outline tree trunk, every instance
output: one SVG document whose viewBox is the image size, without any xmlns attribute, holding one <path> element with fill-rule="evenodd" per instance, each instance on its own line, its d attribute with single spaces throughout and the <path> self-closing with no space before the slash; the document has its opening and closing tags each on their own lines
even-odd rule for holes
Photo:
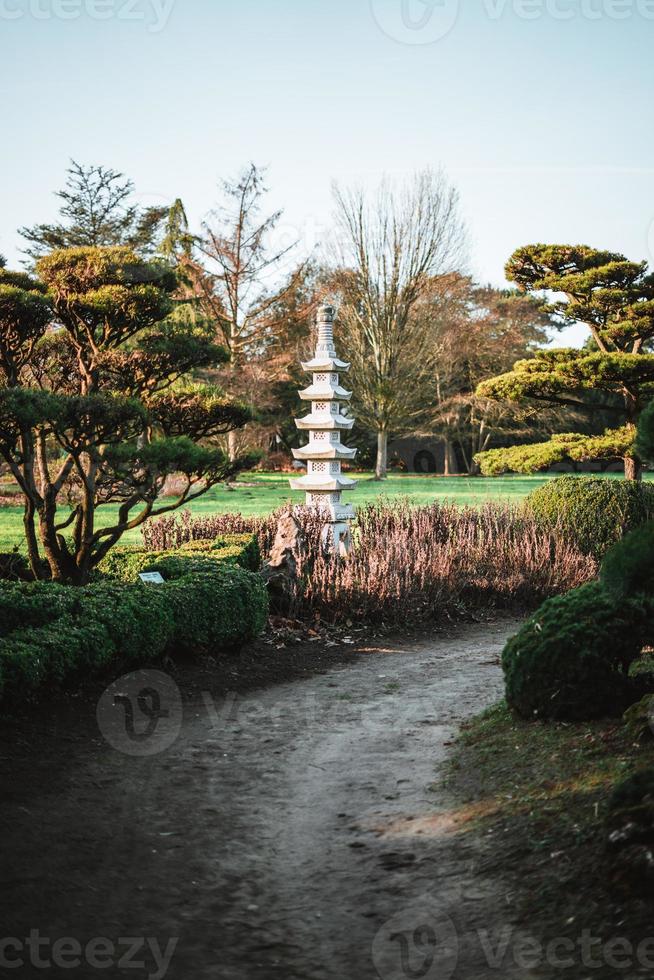
<svg viewBox="0 0 654 980">
<path fill-rule="evenodd" d="M 642 463 L 637 457 L 628 456 L 624 458 L 624 473 L 625 479 L 637 481 L 641 481 L 643 469 Z"/>
<path fill-rule="evenodd" d="M 236 430 L 233 430 L 228 433 L 228 453 L 229 461 L 233 463 L 236 459 L 238 454 L 238 446 L 237 442 L 238 438 Z"/>
<path fill-rule="evenodd" d="M 444 441 L 444 475 L 447 476 L 455 474 L 458 470 L 458 465 L 452 442 L 449 439 Z"/>
<path fill-rule="evenodd" d="M 624 473 L 625 479 L 637 481 L 641 481 L 643 468 L 641 460 L 636 455 L 629 455 L 624 457 Z M 638 415 L 638 403 L 636 397 L 629 392 L 626 392 L 624 398 L 628 425 L 634 430 L 634 436 L 636 435 Z"/>
<path fill-rule="evenodd" d="M 23 514 L 23 528 L 25 532 L 25 539 L 27 542 L 27 555 L 34 578 L 37 582 L 43 573 L 41 566 L 41 559 L 34 521 L 36 514 L 36 508 L 33 501 L 27 497 L 25 503 L 25 510 Z"/>
<path fill-rule="evenodd" d="M 42 574 L 41 562 L 35 526 L 35 521 L 36 509 L 33 502 L 28 497 L 26 500 L 23 521 L 24 530 L 26 539 L 29 564 L 35 580 L 39 580 Z"/>
<path fill-rule="evenodd" d="M 53 581 L 62 583 L 74 581 L 76 569 L 74 563 L 64 554 L 59 546 L 56 533 L 54 529 L 55 515 L 47 505 L 39 516 L 40 535 L 46 560 L 50 568 L 51 577 Z"/>
<path fill-rule="evenodd" d="M 377 451 L 375 471 L 375 480 L 385 480 L 387 476 L 388 442 L 388 432 L 384 429 L 379 429 L 377 433 Z"/>
</svg>

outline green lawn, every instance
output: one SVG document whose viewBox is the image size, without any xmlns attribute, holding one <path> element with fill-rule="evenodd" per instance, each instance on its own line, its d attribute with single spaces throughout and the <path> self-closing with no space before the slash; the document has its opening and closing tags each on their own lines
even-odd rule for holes
<svg viewBox="0 0 654 980">
<path fill-rule="evenodd" d="M 449 501 L 461 505 L 478 505 L 486 501 L 518 501 L 551 477 L 546 476 L 513 476 L 485 478 L 403 475 L 393 475 L 382 483 L 375 482 L 370 473 L 355 474 L 359 482 L 354 490 L 346 495 L 356 506 L 383 496 L 391 497 L 406 496 L 417 504 L 425 504 L 434 501 Z M 196 514 L 239 512 L 245 515 L 258 515 L 270 512 L 289 500 L 302 502 L 302 494 L 290 492 L 288 474 L 248 474 L 244 479 L 249 485 L 227 490 L 222 486 L 214 488 L 189 508 Z M 6 550 L 23 543 L 22 524 L 22 511 L 19 507 L 0 508 L 0 550 Z M 133 531 L 124 537 L 126 543 L 139 543 L 140 531 Z"/>
</svg>

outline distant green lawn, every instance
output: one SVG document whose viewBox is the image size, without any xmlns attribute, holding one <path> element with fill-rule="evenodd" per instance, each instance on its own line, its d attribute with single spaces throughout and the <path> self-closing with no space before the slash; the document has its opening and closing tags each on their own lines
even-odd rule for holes
<svg viewBox="0 0 654 980">
<path fill-rule="evenodd" d="M 511 476 L 492 478 L 458 476 L 454 477 L 406 475 L 393 475 L 383 482 L 375 482 L 370 473 L 353 474 L 359 481 L 355 489 L 345 496 L 355 504 L 362 504 L 378 498 L 405 496 L 417 504 L 425 504 L 435 501 L 447 501 L 462 505 L 477 506 L 487 501 L 505 502 L 521 500 L 532 490 L 550 479 L 549 475 L 531 476 Z M 241 486 L 229 491 L 222 486 L 214 488 L 189 507 L 194 514 L 238 512 L 244 515 L 259 515 L 271 512 L 290 500 L 301 503 L 303 494 L 290 492 L 288 474 L 247 474 L 242 479 L 253 486 Z M 0 508 L 0 550 L 8 550 L 23 543 L 22 510 L 18 507 Z M 136 530 L 125 535 L 123 542 L 136 544 L 141 541 L 140 531 Z M 106 508 L 104 513 L 115 512 L 115 508 Z"/>
</svg>

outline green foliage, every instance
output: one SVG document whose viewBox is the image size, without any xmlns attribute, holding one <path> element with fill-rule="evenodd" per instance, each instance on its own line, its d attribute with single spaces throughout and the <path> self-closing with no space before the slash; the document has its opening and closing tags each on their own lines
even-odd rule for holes
<svg viewBox="0 0 654 980">
<path fill-rule="evenodd" d="M 646 600 L 619 600 L 609 594 L 595 581 L 562 596 L 547 600 L 506 645 L 502 656 L 507 702 L 521 717 L 563 720 L 583 720 L 622 713 L 641 691 L 636 681 L 629 677 L 629 669 L 652 634 L 652 603 Z"/>
<path fill-rule="evenodd" d="M 214 342 L 213 335 L 191 323 L 181 322 L 179 316 L 180 307 L 176 307 L 171 317 L 142 333 L 127 347 L 103 351 L 99 359 L 101 368 L 112 388 L 146 395 L 150 398 L 159 391 L 167 388 L 193 369 L 214 367 L 229 360 L 228 351 Z"/>
<path fill-rule="evenodd" d="M 171 261 L 177 261 L 181 257 L 191 258 L 195 239 L 189 228 L 188 220 L 182 200 L 177 198 L 170 207 L 164 229 L 165 233 L 160 248 L 160 253 Z"/>
<path fill-rule="evenodd" d="M 654 521 L 650 521 L 626 536 L 607 552 L 603 562 L 601 572 L 601 580 L 604 587 L 618 598 L 625 598 L 642 593 L 654 597 Z M 654 448 L 654 404 L 644 412 L 639 421 L 637 442 L 640 451 L 645 458 L 651 458 Z M 654 517 L 652 501 L 647 500 L 648 518 Z"/>
<path fill-rule="evenodd" d="M 623 457 L 626 475 L 637 479 L 641 462 L 635 451 L 633 439 L 638 415 L 651 399 L 654 380 L 654 354 L 648 352 L 647 344 L 654 335 L 654 275 L 647 273 L 647 262 L 633 263 L 620 254 L 591 249 L 587 246 L 549 246 L 540 244 L 519 248 L 507 263 L 506 275 L 524 291 L 541 296 L 547 290 L 553 299 L 542 306 L 563 324 L 584 323 L 591 331 L 592 345 L 581 349 L 542 350 L 528 360 L 517 361 L 511 371 L 480 383 L 477 395 L 496 400 L 543 402 L 580 409 L 613 411 L 623 424 L 599 437 L 555 437 L 552 444 L 534 445 L 532 453 L 496 451 L 477 456 L 483 472 L 492 475 L 514 469 L 520 472 L 533 472 L 563 459 Z M 589 392 L 604 392 L 603 403 L 587 399 Z"/>
<path fill-rule="evenodd" d="M 10 275 L 14 280 L 19 278 L 0 269 L 0 320 L 6 332 L 0 354 L 3 370 L 9 379 L 15 380 L 24 364 L 31 345 L 42 337 L 52 317 L 52 310 L 48 300 L 37 287 L 35 283 L 25 283 L 26 289 L 10 284 Z"/>
<path fill-rule="evenodd" d="M 243 426 L 252 415 L 247 406 L 229 401 L 215 386 L 193 384 L 188 373 L 224 362 L 228 352 L 215 344 L 204 323 L 200 326 L 173 317 L 178 277 L 168 261 L 146 261 L 132 249 L 122 244 L 109 247 L 73 247 L 56 249 L 38 259 L 35 267 L 43 283 L 0 269 L 0 456 L 13 472 L 25 497 L 25 532 L 33 576 L 84 585 L 103 556 L 125 534 L 152 516 L 193 500 L 249 464 L 250 459 L 229 460 L 222 450 L 205 442 Z M 177 500 L 160 501 L 168 475 L 183 475 Z M 100 518 L 107 504 L 119 505 L 112 524 L 104 525 Z M 74 508 L 68 517 L 60 513 L 72 500 Z M 62 328 L 45 332 L 49 322 Z"/>
<path fill-rule="evenodd" d="M 258 571 L 261 565 L 261 555 L 258 537 L 255 533 L 229 533 L 220 535 L 211 540 L 196 540 L 184 543 L 179 550 L 183 552 L 193 552 L 197 553 L 208 552 L 214 560 L 233 560 L 242 567 L 254 571 Z"/>
<path fill-rule="evenodd" d="M 252 571 L 257 571 L 260 565 L 260 552 L 256 534 L 245 534 L 221 535 L 209 541 L 190 541 L 177 550 L 155 552 L 144 549 L 124 548 L 113 548 L 99 566 L 98 571 L 109 578 L 128 583 L 136 582 L 140 573 L 159 571 L 165 579 L 176 579 L 191 571 L 202 570 L 206 562 L 227 562 Z"/>
<path fill-rule="evenodd" d="M 56 194 L 62 202 L 60 210 L 61 221 L 54 224 L 39 224 L 29 228 L 22 228 L 21 233 L 29 243 L 28 254 L 37 257 L 59 248 L 126 245 L 142 253 L 154 251 L 167 210 L 163 205 L 141 209 L 133 201 L 133 183 L 122 174 L 105 167 L 84 165 L 73 161 L 67 171 L 66 186 Z"/>
<path fill-rule="evenodd" d="M 94 622 L 102 625 L 116 646 L 110 655 L 133 661 L 145 655 L 155 658 L 166 651 L 175 633 L 176 625 L 174 616 L 166 595 L 155 588 L 104 581 L 84 588 L 78 608 L 78 616 L 85 622 Z M 194 604 L 195 613 L 198 619 L 202 620 L 202 609 Z M 92 660 L 87 666 L 93 667 Z"/>
<path fill-rule="evenodd" d="M 630 706 L 624 714 L 623 718 L 626 729 L 632 739 L 639 741 L 647 739 L 651 739 L 654 732 L 653 726 L 654 716 L 654 694 L 647 694 L 641 700 Z"/>
<path fill-rule="evenodd" d="M 241 643 L 256 636 L 265 624 L 268 608 L 268 595 L 263 581 L 259 576 L 229 563 L 222 564 L 207 561 L 189 565 L 195 570 L 190 574 L 174 581 L 166 588 L 175 620 L 174 649 L 191 653 L 200 650 L 210 653 Z"/>
<path fill-rule="evenodd" d="M 589 325 L 602 346 L 608 349 L 623 349 L 638 339 L 648 339 L 654 335 L 654 276 L 647 273 L 647 262 L 630 262 L 622 254 L 581 246 L 536 244 L 519 248 L 507 262 L 506 276 L 524 291 L 549 291 L 556 296 L 546 307 L 568 323 L 583 322 Z"/>
<path fill-rule="evenodd" d="M 111 468 L 115 477 L 129 480 L 132 486 L 138 481 L 140 471 L 145 467 L 150 475 L 162 476 L 168 474 L 181 473 L 190 478 L 198 479 L 203 476 L 216 480 L 225 479 L 239 468 L 231 464 L 221 449 L 214 449 L 199 445 L 186 435 L 172 438 L 160 438 L 141 447 L 137 442 L 125 442 L 105 448 L 104 459 Z"/>
<path fill-rule="evenodd" d="M 8 638 L 0 639 L 0 694 L 4 697 L 11 692 L 21 695 L 34 690 L 45 683 L 59 682 L 72 672 L 92 666 L 96 669 L 106 665 L 110 661 L 115 650 L 114 642 L 103 625 L 66 617 L 43 626 L 18 629 Z"/>
<path fill-rule="evenodd" d="M 478 394 L 484 397 L 517 401 L 527 397 L 555 400 L 556 395 L 568 391 L 601 389 L 608 392 L 619 393 L 623 385 L 650 384 L 654 381 L 654 355 L 623 352 L 604 353 L 582 349 L 570 348 L 539 350 L 531 359 L 517 361 L 511 371 L 482 382 L 477 389 Z"/>
<path fill-rule="evenodd" d="M 601 573 L 601 581 L 606 590 L 618 598 L 624 598 L 642 593 L 654 597 L 654 522 L 651 521 L 627 535 L 607 552 L 602 564 Z"/>
<path fill-rule="evenodd" d="M 525 506 L 544 530 L 559 529 L 567 540 L 575 543 L 581 551 L 600 560 L 611 545 L 618 541 L 628 532 L 654 517 L 654 486 L 648 483 L 566 475 L 548 482 L 535 490 L 527 498 Z"/>
<path fill-rule="evenodd" d="M 619 429 L 607 430 L 601 435 L 596 436 L 571 433 L 553 435 L 547 442 L 498 448 L 477 454 L 475 458 L 480 467 L 481 473 L 486 476 L 497 476 L 509 472 L 532 474 L 552 467 L 557 464 L 568 461 L 575 462 L 603 459 L 619 459 L 634 452 L 635 430 L 633 426 L 624 426 Z"/>
<path fill-rule="evenodd" d="M 76 596 L 72 590 L 64 586 L 54 583 L 39 582 L 24 584 L 9 582 L 0 582 L 0 636 L 4 636 L 26 625 L 37 627 L 46 625 L 70 613 L 75 608 Z"/>
<path fill-rule="evenodd" d="M 215 385 L 195 384 L 166 391 L 156 396 L 151 403 L 151 412 L 153 418 L 167 436 L 177 436 L 183 434 L 189 434 L 196 438 L 209 438 L 225 433 L 231 429 L 245 425 L 252 416 L 251 410 L 244 404 L 231 401 Z"/>
<path fill-rule="evenodd" d="M 636 449 L 643 459 L 650 463 L 654 463 L 654 401 L 644 411 L 639 418 L 636 442 Z"/>
<path fill-rule="evenodd" d="M 634 705 L 644 690 L 652 691 L 652 675 L 631 671 L 644 646 L 653 640 L 654 586 L 654 489 L 652 485 L 567 476 L 546 484 L 528 495 L 526 507 L 544 527 L 556 528 L 585 551 L 599 558 L 604 555 L 599 582 L 593 582 L 544 604 L 507 645 L 503 654 L 507 701 L 521 716 L 575 720 L 618 714 L 632 704 L 625 721 L 641 735 L 650 700 Z M 642 440 L 647 444 L 647 420 Z"/>
<path fill-rule="evenodd" d="M 105 351 L 117 347 L 139 332 L 158 325 L 172 310 L 171 294 L 177 286 L 175 274 L 166 264 L 142 261 L 131 249 L 124 247 L 106 248 L 72 248 L 53 251 L 39 260 L 36 267 L 39 276 L 48 288 L 57 316 L 74 338 L 86 348 L 96 344 Z"/>
<path fill-rule="evenodd" d="M 31 576 L 28 562 L 24 556 L 16 551 L 0 553 L 0 580 L 8 580 L 12 581 L 21 580 L 29 580 Z"/>
<path fill-rule="evenodd" d="M 251 571 L 259 552 L 252 535 L 229 536 L 209 547 L 161 556 L 158 562 L 155 553 L 114 553 L 107 556 L 105 577 L 81 589 L 50 583 L 0 583 L 0 689 L 5 696 L 35 689 L 45 683 L 58 682 L 75 673 L 96 670 L 116 661 L 145 664 L 167 653 L 213 653 L 242 643 L 258 634 L 265 624 L 268 606 L 266 587 L 259 575 Z M 162 585 L 146 585 L 137 581 L 140 570 L 161 570 L 167 581 Z"/>
<path fill-rule="evenodd" d="M 9 384 L 16 384 L 34 346 L 44 334 L 52 316 L 52 309 L 43 286 L 31 277 L 23 273 L 10 272 L 4 268 L 4 259 L 0 263 L 0 326 L 2 330 L 2 342 L 0 346 L 0 370 Z"/>
</svg>

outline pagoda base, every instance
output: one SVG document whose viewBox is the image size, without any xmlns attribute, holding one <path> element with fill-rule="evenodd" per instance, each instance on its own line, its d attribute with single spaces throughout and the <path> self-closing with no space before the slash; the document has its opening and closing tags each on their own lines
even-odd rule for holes
<svg viewBox="0 0 654 980">
<path fill-rule="evenodd" d="M 323 546 L 327 551 L 332 552 L 340 557 L 345 558 L 350 554 L 352 547 L 352 541 L 351 528 L 349 522 L 329 522 L 324 527 L 322 533 L 322 538 Z"/>
</svg>

